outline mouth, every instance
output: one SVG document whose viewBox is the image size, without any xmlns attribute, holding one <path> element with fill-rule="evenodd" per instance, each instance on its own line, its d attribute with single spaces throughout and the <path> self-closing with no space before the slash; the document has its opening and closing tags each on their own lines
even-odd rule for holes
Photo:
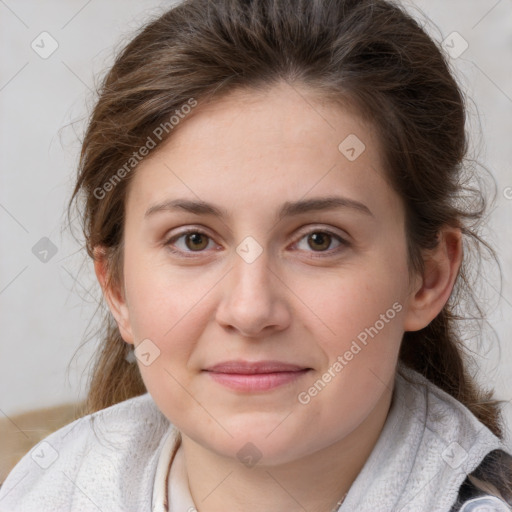
<svg viewBox="0 0 512 512">
<path fill-rule="evenodd" d="M 226 361 L 207 368 L 203 371 L 207 373 L 212 380 L 220 384 L 233 390 L 249 392 L 268 391 L 292 382 L 302 377 L 313 369 L 305 366 L 275 361 L 264 361 L 250 362 L 238 360 L 236 361 Z"/>
</svg>

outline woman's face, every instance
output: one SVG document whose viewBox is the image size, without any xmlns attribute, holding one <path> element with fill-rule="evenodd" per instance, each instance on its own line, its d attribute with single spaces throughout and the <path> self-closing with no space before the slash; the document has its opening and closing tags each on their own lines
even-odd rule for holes
<svg viewBox="0 0 512 512">
<path fill-rule="evenodd" d="M 169 142 L 139 163 L 127 197 L 124 254 L 124 290 L 125 294 L 123 338 L 137 347 L 138 364 L 146 387 L 163 413 L 187 437 L 218 454 L 234 458 L 251 451 L 269 465 L 291 461 L 327 447 L 349 435 L 373 412 L 392 385 L 400 342 L 407 323 L 409 292 L 403 207 L 398 196 L 385 181 L 379 144 L 373 128 L 341 107 L 319 101 L 305 90 L 282 84 L 267 92 L 238 91 L 209 105 L 200 105 L 181 122 Z M 262 363 L 251 367 L 240 363 Z"/>
</svg>

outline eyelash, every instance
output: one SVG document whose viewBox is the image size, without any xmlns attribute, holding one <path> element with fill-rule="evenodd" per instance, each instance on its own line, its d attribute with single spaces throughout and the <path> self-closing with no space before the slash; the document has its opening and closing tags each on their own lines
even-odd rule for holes
<svg viewBox="0 0 512 512">
<path fill-rule="evenodd" d="M 349 242 L 344 239 L 337 234 L 327 229 L 313 229 L 301 235 L 301 237 L 294 244 L 296 244 L 306 237 L 314 233 L 326 234 L 336 239 L 340 242 L 340 247 L 326 251 L 313 251 L 311 258 L 322 258 L 332 256 L 345 248 L 350 246 Z M 186 258 L 195 258 L 200 256 L 205 251 L 187 251 L 177 250 L 171 247 L 172 243 L 190 234 L 201 234 L 212 240 L 212 238 L 205 232 L 197 228 L 181 232 L 181 233 L 174 235 L 166 241 L 164 245 L 173 253 Z M 191 255 L 195 253 L 198 255 Z"/>
</svg>

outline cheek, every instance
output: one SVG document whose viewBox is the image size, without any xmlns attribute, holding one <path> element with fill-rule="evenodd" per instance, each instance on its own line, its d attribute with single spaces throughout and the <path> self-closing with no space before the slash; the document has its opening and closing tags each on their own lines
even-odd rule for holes
<svg viewBox="0 0 512 512">
<path fill-rule="evenodd" d="M 147 389 L 160 409 L 171 421 L 188 416 L 193 405 L 190 395 L 187 391 L 193 381 L 193 375 L 188 372 L 188 363 L 195 348 L 195 343 L 200 337 L 204 322 L 204 304 L 200 301 L 204 293 L 204 279 L 202 286 L 198 280 L 181 278 L 177 272 L 169 272 L 169 267 L 145 259 L 133 251 L 125 261 L 125 282 L 131 328 L 137 345 L 144 340 L 150 340 L 151 362 L 146 365 L 141 358 L 137 363 L 143 380 Z"/>
<path fill-rule="evenodd" d="M 184 329 L 193 328 L 197 323 L 193 321 L 202 298 L 211 285 L 206 278 L 195 278 L 185 271 L 178 269 L 174 269 L 169 265 L 160 261 L 154 261 L 144 254 L 133 251 L 125 261 L 125 283 L 127 292 L 130 321 L 135 337 L 139 340 L 147 338 L 158 340 L 164 350 L 170 339 L 175 339 L 177 334 L 182 333 Z"/>
<path fill-rule="evenodd" d="M 395 333 L 400 332 L 399 310 L 403 309 L 404 293 L 404 288 L 398 279 L 389 279 L 390 273 L 388 268 L 383 275 L 384 269 L 376 265 L 371 270 L 343 269 L 338 274 L 316 279 L 314 283 L 305 283 L 297 289 L 297 294 L 316 316 L 318 325 L 323 326 L 322 331 L 326 332 L 323 338 L 329 340 L 336 345 L 336 340 L 347 340 L 355 338 L 362 332 L 376 323 L 378 330 Z"/>
<path fill-rule="evenodd" d="M 387 390 L 391 388 L 402 335 L 403 295 L 401 283 L 383 277 L 377 272 L 367 274 L 353 273 L 351 278 L 340 279 L 329 286 L 323 300 L 318 299 L 316 303 L 320 315 L 329 329 L 317 330 L 315 339 L 324 356 L 324 364 L 301 389 L 299 412 L 302 416 L 303 436 L 310 434 L 314 447 L 316 442 L 313 434 L 320 424 L 324 430 L 324 441 L 328 438 L 332 443 L 352 431 L 370 412 Z"/>
</svg>

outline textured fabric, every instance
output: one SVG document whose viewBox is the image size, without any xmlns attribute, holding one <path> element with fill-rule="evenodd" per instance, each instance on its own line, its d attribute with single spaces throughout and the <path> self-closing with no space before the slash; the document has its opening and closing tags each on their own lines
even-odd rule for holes
<svg viewBox="0 0 512 512">
<path fill-rule="evenodd" d="M 183 460 L 177 447 L 177 431 L 160 412 L 148 393 L 76 421 L 52 434 L 27 453 L 9 475 L 0 489 L 0 512 L 62 512 L 66 511 L 139 512 L 146 510 L 161 512 L 166 510 L 166 499 L 171 505 L 170 512 L 188 512 L 187 508 L 180 510 L 179 506 L 192 506 Z M 475 469 L 489 452 L 496 449 L 506 450 L 502 442 L 471 414 L 468 409 L 415 372 L 401 367 L 396 379 L 391 407 L 382 432 L 376 445 L 340 507 L 339 512 L 426 512 L 449 512 L 467 475 Z"/>
<path fill-rule="evenodd" d="M 0 489 L 0 512 L 99 512 L 146 512 L 151 501 L 155 472 L 164 434 L 169 430 L 169 422 L 157 408 L 150 395 L 147 394 L 131 399 L 77 420 L 53 433 L 27 453 L 10 473 Z"/>
<path fill-rule="evenodd" d="M 507 450 L 504 444 L 463 405 L 419 374 L 400 365 L 390 410 L 386 422 L 375 447 L 350 489 L 344 502 L 340 508 L 340 512 L 356 511 L 361 512 L 379 511 L 406 512 L 448 512 L 457 499 L 458 491 L 468 474 L 472 472 L 489 452 L 495 449 Z"/>
</svg>

